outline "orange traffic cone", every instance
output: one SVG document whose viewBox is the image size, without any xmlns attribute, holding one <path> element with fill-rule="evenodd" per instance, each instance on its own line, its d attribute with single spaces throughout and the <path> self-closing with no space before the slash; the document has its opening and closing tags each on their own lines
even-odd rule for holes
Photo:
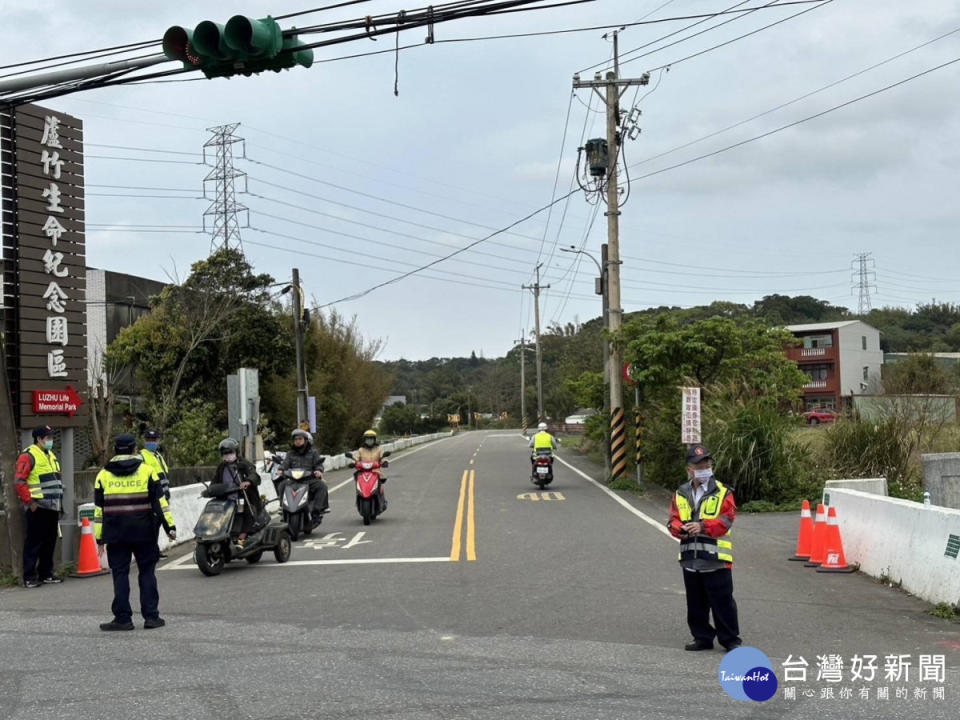
<svg viewBox="0 0 960 720">
<path fill-rule="evenodd" d="M 787 559 L 793 561 L 807 561 L 810 557 L 813 538 L 814 528 L 809 501 L 804 499 L 802 504 L 800 524 L 795 555 Z"/>
<path fill-rule="evenodd" d="M 830 507 L 827 524 L 827 538 L 825 544 L 825 560 L 821 567 L 817 568 L 817 572 L 841 573 L 851 573 L 855 570 L 848 566 L 845 559 L 841 535 L 835 508 Z"/>
<path fill-rule="evenodd" d="M 825 547 L 827 524 L 826 510 L 824 504 L 818 504 L 816 514 L 810 558 L 805 564 L 806 567 L 818 567 L 825 561 Z"/>
<path fill-rule="evenodd" d="M 99 560 L 96 541 L 88 517 L 83 517 L 82 523 L 77 570 L 70 576 L 75 577 L 90 577 L 109 573 L 109 570 L 102 569 Z"/>
</svg>

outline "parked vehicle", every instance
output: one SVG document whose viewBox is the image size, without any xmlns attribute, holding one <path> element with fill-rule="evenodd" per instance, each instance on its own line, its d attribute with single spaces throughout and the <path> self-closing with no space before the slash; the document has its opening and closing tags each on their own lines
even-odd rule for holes
<svg viewBox="0 0 960 720">
<path fill-rule="evenodd" d="M 827 408 L 814 408 L 802 414 L 807 424 L 814 425 L 833 422 L 837 419 L 838 415 L 834 410 Z"/>
<path fill-rule="evenodd" d="M 356 469 L 354 475 L 356 490 L 356 505 L 364 525 L 368 525 L 386 510 L 387 504 L 382 487 L 385 480 L 378 471 L 389 466 L 385 458 L 390 455 L 390 451 L 384 451 L 383 456 L 383 462 L 358 461 L 349 463 L 349 467 Z M 353 454 L 348 452 L 344 455 L 353 461 Z"/>
<path fill-rule="evenodd" d="M 241 546 L 236 545 L 243 530 L 243 513 L 239 511 L 244 501 L 242 491 L 238 488 L 226 489 L 220 484 L 211 484 L 202 492 L 203 496 L 211 498 L 206 504 L 194 528 L 196 544 L 194 558 L 201 572 L 208 577 L 220 574 L 226 563 L 236 559 L 244 559 L 251 564 L 259 562 L 264 552 L 272 551 L 277 562 L 284 563 L 289 560 L 292 550 L 291 539 L 284 524 L 272 521 L 265 507 L 261 512 L 253 532 L 248 534 Z"/>
<path fill-rule="evenodd" d="M 547 450 L 540 450 L 534 458 L 531 478 L 532 482 L 542 489 L 553 480 L 553 456 L 551 451 Z"/>
</svg>

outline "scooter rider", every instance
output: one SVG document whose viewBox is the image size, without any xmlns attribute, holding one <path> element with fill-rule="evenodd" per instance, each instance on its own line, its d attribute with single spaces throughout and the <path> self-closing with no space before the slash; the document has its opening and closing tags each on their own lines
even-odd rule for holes
<svg viewBox="0 0 960 720">
<path fill-rule="evenodd" d="M 384 457 L 382 448 L 379 443 L 377 435 L 374 430 L 370 429 L 364 433 L 361 447 L 353 453 L 354 462 L 358 464 L 362 462 L 375 462 L 379 464 L 381 468 L 376 471 L 380 477 L 380 490 L 383 510 L 387 508 L 387 501 L 384 493 L 383 484 L 387 479 L 382 469 L 389 466 L 388 462 Z M 354 472 L 355 476 L 359 470 Z"/>
<path fill-rule="evenodd" d="M 262 504 L 259 492 L 260 477 L 254 465 L 238 456 L 239 443 L 232 438 L 226 438 L 218 444 L 221 461 L 217 468 L 215 475 L 216 482 L 221 483 L 225 490 L 239 489 L 238 498 L 243 498 L 243 508 L 240 512 L 242 530 L 236 544 L 242 548 L 249 533 L 256 532 L 262 509 Z"/>
<path fill-rule="evenodd" d="M 541 422 L 538 426 L 538 432 L 532 435 L 528 443 L 528 447 L 532 447 L 535 451 L 531 456 L 531 464 L 533 464 L 534 460 L 537 455 L 542 453 L 552 455 L 553 451 L 559 448 L 560 440 L 552 435 L 547 431 L 547 423 Z"/>
<path fill-rule="evenodd" d="M 314 449 L 312 436 L 307 431 L 297 428 L 291 434 L 293 447 L 286 454 L 280 468 L 281 477 L 289 469 L 300 469 L 312 472 L 313 476 L 308 483 L 308 495 L 311 506 L 312 517 L 314 521 L 319 519 L 320 515 L 329 511 L 328 488 L 322 479 L 323 457 Z M 282 496 L 287 478 L 278 484 L 278 494 Z"/>
</svg>

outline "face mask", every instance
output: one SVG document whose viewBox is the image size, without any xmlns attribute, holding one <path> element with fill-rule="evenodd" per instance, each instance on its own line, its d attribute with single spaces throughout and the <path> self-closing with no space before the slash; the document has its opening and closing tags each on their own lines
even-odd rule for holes
<svg viewBox="0 0 960 720">
<path fill-rule="evenodd" d="M 54 444 L 54 440 L 48 440 L 44 442 L 44 446 L 45 450 L 49 451 L 53 449 Z"/>
<path fill-rule="evenodd" d="M 697 480 L 704 481 L 709 480 L 713 474 L 712 469 L 698 469 L 694 471 L 694 476 Z"/>
<path fill-rule="evenodd" d="M 375 440 L 371 438 L 369 438 L 364 441 L 364 445 L 367 447 L 373 447 L 375 444 Z"/>
<path fill-rule="evenodd" d="M 228 463 L 234 463 L 237 459 L 237 453 L 229 453 L 222 456 L 223 460 Z"/>
<path fill-rule="evenodd" d="M 144 443 L 144 448 L 152 452 L 156 452 L 158 448 L 158 442 L 150 441 Z"/>
</svg>

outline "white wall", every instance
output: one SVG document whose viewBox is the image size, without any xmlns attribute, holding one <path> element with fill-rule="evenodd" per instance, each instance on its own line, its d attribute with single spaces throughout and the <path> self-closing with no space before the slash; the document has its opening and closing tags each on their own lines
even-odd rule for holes
<svg viewBox="0 0 960 720">
<path fill-rule="evenodd" d="M 960 560 L 944 555 L 949 535 L 960 536 L 960 510 L 946 508 L 846 489 L 830 489 L 831 507 L 836 507 L 847 563 L 859 563 L 860 570 L 874 577 L 884 577 L 895 583 L 902 583 L 903 589 L 931 603 L 944 602 L 954 604 L 960 602 Z"/>
<path fill-rule="evenodd" d="M 866 389 L 861 386 L 861 382 L 869 382 L 873 380 L 879 380 L 883 361 L 883 354 L 880 348 L 880 335 L 878 330 L 864 323 L 858 321 L 838 328 L 838 351 L 840 374 L 840 396 L 865 393 Z M 863 367 L 869 367 L 869 380 L 863 381 Z M 867 339 L 867 351 L 862 349 L 862 339 L 865 335 Z"/>
<path fill-rule="evenodd" d="M 105 270 L 86 268 L 87 353 L 88 381 L 92 387 L 103 374 L 103 366 L 102 359 L 107 343 L 106 302 Z"/>
</svg>

